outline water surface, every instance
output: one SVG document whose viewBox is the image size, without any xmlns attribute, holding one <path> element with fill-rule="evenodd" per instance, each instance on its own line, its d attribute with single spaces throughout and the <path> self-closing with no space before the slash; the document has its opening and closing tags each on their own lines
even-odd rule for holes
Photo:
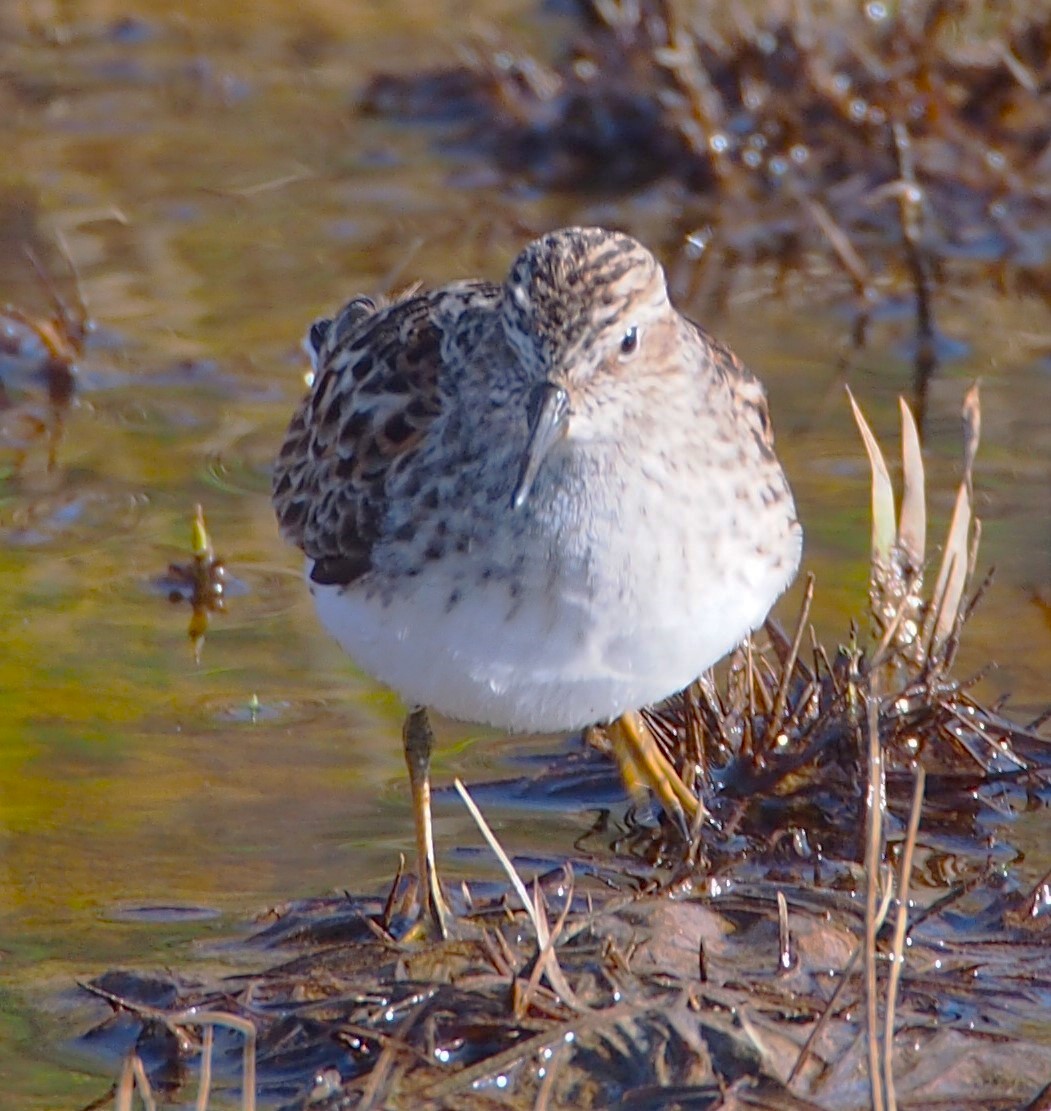
<svg viewBox="0 0 1051 1111">
<path fill-rule="evenodd" d="M 413 840 L 399 741 L 401 705 L 354 670 L 317 628 L 294 555 L 278 541 L 268 502 L 268 465 L 303 381 L 299 340 L 310 320 L 355 292 L 474 274 L 498 277 L 526 238 L 558 223 L 615 221 L 644 233 L 667 203 L 658 188 L 621 207 L 608 198 L 543 195 L 458 159 L 435 134 L 356 115 L 353 97 L 372 70 L 432 63 L 454 47 L 456 4 L 354 2 L 171 7 L 69 1 L 31 19 L 29 4 L 0 13 L 0 94 L 8 153 L 0 179 L 0 297 L 35 313 L 48 312 L 47 297 L 21 248 L 28 243 L 72 300 L 55 236 L 69 243 L 96 328 L 78 368 L 79 387 L 50 473 L 43 444 L 33 443 L 20 470 L 10 445 L 0 458 L 0 639 L 0 1083 L 21 1108 L 79 1107 L 104 1091 L 106 1080 L 71 1069 L 57 1047 L 77 1026 L 62 1002 L 76 980 L 112 966 L 182 966 L 199 957 L 195 942 L 221 936 L 274 901 L 339 888 L 380 887 Z M 983 563 L 996 563 L 1000 575 L 972 626 L 961 670 L 999 662 L 981 693 L 1014 692 L 1017 715 L 1034 715 L 1051 694 L 1051 374 L 1047 357 L 1048 313 L 1034 302 L 965 289 L 942 307 L 942 327 L 970 343 L 969 355 L 945 368 L 933 388 L 928 442 L 935 530 L 943 530 L 958 477 L 958 409 L 967 384 L 981 376 L 984 420 L 977 500 L 985 525 Z M 781 449 L 807 532 L 806 566 L 818 574 L 817 627 L 835 643 L 864 602 L 868 534 L 866 468 L 843 397 L 837 362 L 847 323 L 798 288 L 776 298 L 761 274 L 750 276 L 721 317 L 708 320 L 767 380 Z M 191 509 L 199 502 L 239 587 L 210 630 L 198 665 L 185 632 L 189 613 L 151 585 L 171 561 L 188 557 Z M 552 742 L 524 742 L 445 722 L 435 776 L 480 781 L 519 769 L 518 758 Z M 899 332 L 884 326 L 849 375 L 880 436 L 894 441 L 896 393 L 909 388 Z M 522 814 L 509 809 L 492 814 L 510 850 L 556 853 L 591 824 L 587 813 Z M 490 0 L 474 7 L 479 20 L 502 20 L 506 33 L 535 43 L 558 28 L 524 0 Z M 436 831 L 449 872 L 482 866 L 451 851 L 479 840 L 459 806 L 442 802 Z M 1034 876 L 1049 866 L 1045 815 L 1019 822 L 1016 839 Z M 18 406 L 43 406 L 31 378 L 15 375 L 11 393 Z M 796 589 L 779 610 L 787 621 L 799 600 Z"/>
</svg>

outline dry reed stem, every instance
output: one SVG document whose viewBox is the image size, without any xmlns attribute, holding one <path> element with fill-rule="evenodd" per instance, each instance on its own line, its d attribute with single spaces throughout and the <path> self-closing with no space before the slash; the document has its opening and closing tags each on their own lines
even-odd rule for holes
<svg viewBox="0 0 1051 1111">
<path fill-rule="evenodd" d="M 866 888 L 865 937 L 865 977 L 866 1021 L 869 1080 L 873 1111 L 884 1111 L 885 1103 L 879 1042 L 878 1015 L 877 938 L 879 923 L 877 914 L 879 878 L 883 856 L 883 817 L 886 805 L 885 773 L 878 729 L 878 698 L 875 691 L 870 691 L 867 698 L 868 780 L 866 810 L 866 840 L 865 863 Z"/>
<path fill-rule="evenodd" d="M 132 1111 L 134 1095 L 137 1090 L 145 1111 L 157 1111 L 157 1107 L 148 1078 L 141 1060 L 134 1052 L 125 1057 L 116 1093 L 115 1111 Z"/>
<path fill-rule="evenodd" d="M 782 676 L 773 704 L 766 735 L 766 746 L 773 744 L 781 728 L 785 718 L 789 688 L 807 624 L 815 588 L 815 575 L 808 573 L 802 602 L 794 636 L 787 656 L 782 666 Z"/>
<path fill-rule="evenodd" d="M 894 1080 L 893 1059 L 894 1030 L 899 983 L 904 966 L 904 955 L 908 921 L 908 905 L 912 867 L 924 797 L 926 774 L 922 764 L 917 764 L 914 788 L 906 837 L 904 843 L 898 881 L 898 904 L 887 991 L 884 1036 L 884 1078 L 888 1111 L 897 1111 L 897 1100 Z"/>
<path fill-rule="evenodd" d="M 214 1026 L 207 1024 L 204 1029 L 201 1051 L 201 1063 L 199 1071 L 199 1085 L 197 1098 L 195 1102 L 195 1111 L 207 1111 L 211 1088 L 214 1044 Z"/>
<path fill-rule="evenodd" d="M 244 1037 L 244 1045 L 242 1053 L 242 1111 L 256 1111 L 256 1054 L 257 1032 L 254 1023 L 247 1019 L 227 1012 L 203 1010 L 188 1010 L 164 1016 L 163 1021 L 172 1029 L 189 1026 L 224 1026 L 234 1030 Z"/>
<path fill-rule="evenodd" d="M 457 777 L 453 784 L 486 841 L 503 868 L 532 922 L 541 954 L 548 949 L 551 938 L 546 919 L 539 904 L 530 899 L 526 888 L 517 871 L 461 780 Z M 551 950 L 544 965 L 544 973 L 553 991 L 566 1006 L 575 1011 L 587 1011 L 587 1007 L 581 1003 L 564 977 L 553 950 Z"/>
<path fill-rule="evenodd" d="M 787 899 L 782 891 L 778 890 L 776 894 L 778 914 L 778 931 L 779 943 L 778 966 L 781 973 L 790 971 L 794 962 L 793 958 Z"/>
</svg>

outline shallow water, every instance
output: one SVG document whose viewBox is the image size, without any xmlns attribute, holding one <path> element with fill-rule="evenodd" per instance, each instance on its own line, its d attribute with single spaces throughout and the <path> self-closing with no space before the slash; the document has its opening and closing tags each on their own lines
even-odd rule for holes
<svg viewBox="0 0 1051 1111">
<path fill-rule="evenodd" d="M 443 152 L 435 134 L 355 116 L 352 98 L 372 69 L 435 61 L 454 39 L 453 4 L 314 3 L 288 7 L 272 3 L 170 11 L 168 5 L 88 3 L 13 6 L 0 13 L 0 91 L 8 155 L 0 180 L 0 298 L 42 314 L 48 301 L 21 247 L 31 245 L 68 299 L 73 295 L 54 237 L 68 241 L 97 330 L 89 341 L 52 473 L 38 442 L 17 474 L 8 449 L 0 489 L 0 638 L 0 1082 L 13 1106 L 76 1108 L 103 1093 L 108 1079 L 74 1070 L 59 1045 L 79 1027 L 62 1004 L 74 981 L 111 966 L 185 964 L 197 955 L 192 940 L 217 937 L 274 901 L 343 887 L 378 888 L 412 842 L 396 700 L 356 673 L 317 629 L 293 554 L 278 541 L 268 502 L 268 466 L 303 378 L 299 339 L 311 319 L 355 292 L 477 273 L 498 276 L 526 237 L 558 223 L 617 221 L 646 235 L 669 202 L 657 188 L 621 208 L 604 198 L 544 197 Z M 984 436 L 977 474 L 984 556 L 1000 573 L 971 628 L 960 671 L 998 661 L 982 695 L 1013 691 L 1017 716 L 1033 716 L 1051 697 L 1051 374 L 1048 313 L 1035 303 L 966 290 L 941 307 L 941 326 L 972 345 L 933 385 L 928 444 L 935 535 L 943 531 L 958 474 L 958 408 L 967 384 L 981 376 Z M 806 566 L 818 574 L 817 627 L 834 641 L 864 602 L 868 524 L 866 469 L 835 366 L 847 324 L 796 289 L 780 299 L 754 274 L 713 325 L 767 380 L 780 443 L 807 532 Z M 215 616 L 198 665 L 185 632 L 189 613 L 152 584 L 171 561 L 188 558 L 191 509 L 199 501 L 235 582 L 226 614 Z M 435 778 L 479 781 L 507 774 L 543 746 L 445 723 Z M 898 330 L 883 326 L 849 378 L 888 450 L 895 434 L 895 397 L 910 381 Z M 588 813 L 523 814 L 509 807 L 492 812 L 510 850 L 556 853 L 591 824 Z M 468 818 L 448 799 L 440 805 L 436 834 L 451 875 L 458 869 L 452 846 L 479 844 Z M 1049 866 L 1045 814 L 1030 815 L 1013 832 L 1033 877 Z M 527 39 L 539 36 L 533 3 L 491 0 L 480 11 Z M 32 382 L 16 372 L 8 388 L 17 404 L 40 404 Z M 799 597 L 794 590 L 779 610 L 789 620 Z"/>
</svg>

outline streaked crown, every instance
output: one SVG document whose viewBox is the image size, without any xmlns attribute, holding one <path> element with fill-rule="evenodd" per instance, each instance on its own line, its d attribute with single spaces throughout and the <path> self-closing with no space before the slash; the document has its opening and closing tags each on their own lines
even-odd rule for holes
<svg viewBox="0 0 1051 1111">
<path fill-rule="evenodd" d="M 598 336 L 612 327 L 630 326 L 632 314 L 668 307 L 664 272 L 651 253 L 629 235 L 600 228 L 571 227 L 552 232 L 529 244 L 513 262 L 506 280 L 502 309 L 508 339 L 526 362 L 538 360 L 548 365 L 571 354 L 586 354 Z"/>
</svg>

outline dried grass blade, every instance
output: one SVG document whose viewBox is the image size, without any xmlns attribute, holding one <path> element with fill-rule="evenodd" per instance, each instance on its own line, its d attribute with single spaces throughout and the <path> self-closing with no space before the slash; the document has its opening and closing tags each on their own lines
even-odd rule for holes
<svg viewBox="0 0 1051 1111">
<path fill-rule="evenodd" d="M 157 1105 L 141 1058 L 136 1053 L 132 1058 L 132 1066 L 137 1087 L 144 1105 L 145 1111 L 157 1111 Z"/>
<path fill-rule="evenodd" d="M 545 931 L 548 935 L 548 940 L 540 950 L 530 978 L 515 1007 L 515 1017 L 520 1020 L 525 1014 L 536 991 L 541 976 L 545 977 L 552 989 L 563 1004 L 578 1012 L 589 1010 L 578 998 L 566 980 L 557 959 L 555 945 L 564 928 L 572 902 L 574 886 L 571 866 L 567 866 L 567 888 L 565 902 L 553 929 L 548 927 L 539 882 L 534 881 L 533 899 L 535 914 L 545 922 Z"/>
<path fill-rule="evenodd" d="M 813 573 L 808 573 L 804 595 L 794 636 L 787 654 L 782 663 L 782 672 L 781 679 L 774 702 L 766 737 L 767 748 L 771 745 L 781 728 L 785 718 L 789 688 L 799 654 L 803 637 L 808 624 L 809 614 L 814 595 L 815 579 Z"/>
<path fill-rule="evenodd" d="M 533 1111 L 549 1111 L 550 1103 L 556 1079 L 562 1066 L 569 1057 L 569 1050 L 566 1042 L 560 1042 L 551 1053 L 546 1065 L 546 1071 L 539 1087 L 533 1107 Z"/>
<path fill-rule="evenodd" d="M 116 1090 L 115 1111 L 132 1111 L 135 1092 L 137 1089 L 145 1111 L 157 1111 L 157 1107 L 148 1078 L 141 1060 L 136 1053 L 131 1052 L 124 1060 L 119 1081 Z"/>
<path fill-rule="evenodd" d="M 933 655 L 951 632 L 956 623 L 966 582 L 969 553 L 969 537 L 971 521 L 971 498 L 965 480 L 959 488 L 942 561 L 933 594 L 933 601 L 937 615 L 929 648 L 929 654 Z"/>
<path fill-rule="evenodd" d="M 783 892 L 779 889 L 776 894 L 777 899 L 779 938 L 779 949 L 778 966 L 780 972 L 789 972 L 792 968 L 794 963 L 787 900 Z"/>
<path fill-rule="evenodd" d="M 848 387 L 847 392 L 851 407 L 869 459 L 872 478 L 872 554 L 875 562 L 884 567 L 888 566 L 896 538 L 895 509 L 893 489 L 884 457 L 875 437 Z"/>
<path fill-rule="evenodd" d="M 550 931 L 537 891 L 536 898 L 531 898 L 520 876 L 461 780 L 457 778 L 453 781 L 457 791 L 486 841 L 503 868 L 533 924 L 540 953 L 538 960 L 552 988 L 564 1004 L 575 1010 L 582 1011 L 587 1009 L 579 1000 L 565 979 L 554 953 L 553 944 L 557 934 Z M 563 928 L 571 896 L 571 892 L 558 924 L 558 931 Z"/>
<path fill-rule="evenodd" d="M 125 1058 L 115 1091 L 114 1111 L 131 1111 L 132 1107 L 133 1075 L 130 1065 L 130 1058 Z"/>
<path fill-rule="evenodd" d="M 854 246 L 846 232 L 833 218 L 826 207 L 816 200 L 805 198 L 803 202 L 809 214 L 825 236 L 840 262 L 854 284 L 856 293 L 862 303 L 871 302 L 875 296 L 870 271 L 863 258 Z"/>
<path fill-rule="evenodd" d="M 836 985 L 821 1014 L 815 1023 L 801 1049 L 796 1061 L 785 1082 L 789 1089 L 801 1073 L 812 1052 L 819 1036 L 825 1030 L 837 1008 L 839 998 L 850 981 L 855 967 L 863 949 L 858 944 L 853 950 L 846 964 L 839 973 Z"/>
<path fill-rule="evenodd" d="M 962 408 L 962 414 L 964 438 L 964 480 L 971 489 L 974 460 L 979 446 L 981 429 L 981 411 L 979 385 L 976 381 L 965 396 Z"/>
<path fill-rule="evenodd" d="M 903 968 L 908 919 L 908 905 L 913 858 L 916 844 L 925 788 L 925 768 L 918 764 L 908 826 L 902 856 L 898 881 L 899 894 L 886 1003 L 884 1034 L 884 1078 L 888 1111 L 897 1111 L 896 1087 L 894 1082 L 893 1059 L 894 1030 L 898 989 Z"/>
<path fill-rule="evenodd" d="M 204 1027 L 204 1031 L 201 1049 L 201 1062 L 199 1070 L 199 1084 L 198 1093 L 195 1105 L 195 1111 L 207 1111 L 211 1091 L 214 1045 L 214 1026 L 209 1024 Z"/>
<path fill-rule="evenodd" d="M 188 1010 L 167 1016 L 165 1021 L 172 1027 L 187 1026 L 225 1026 L 241 1033 L 244 1039 L 242 1073 L 242 1111 L 255 1111 L 256 1103 L 256 1056 L 257 1034 L 256 1027 L 251 1020 L 224 1011 Z"/>
<path fill-rule="evenodd" d="M 875 691 L 869 691 L 867 699 L 868 779 L 867 800 L 865 866 L 866 880 L 865 944 L 866 1022 L 870 1092 L 873 1111 L 884 1111 L 885 1105 L 878 1016 L 877 935 L 880 927 L 879 904 L 879 878 L 883 856 L 883 821 L 886 805 L 886 785 L 878 725 L 878 697 Z"/>
<path fill-rule="evenodd" d="M 80 270 L 74 258 L 67 238 L 59 227 L 54 227 L 54 238 L 72 280 L 76 301 L 77 314 L 73 315 L 66 310 L 64 316 L 67 325 L 72 324 L 80 330 L 84 329 L 89 319 L 89 310 Z M 51 293 L 54 300 L 55 295 Z"/>
<path fill-rule="evenodd" d="M 912 568 L 921 569 L 925 560 L 926 518 L 925 473 L 918 430 L 913 414 L 903 398 L 899 398 L 902 426 L 903 489 L 898 534 L 898 542 L 907 555 Z"/>
<path fill-rule="evenodd" d="M 520 876 L 461 780 L 457 777 L 453 784 L 491 850 L 497 858 L 532 922 L 541 949 L 547 945 L 548 939 L 547 921 L 537 913 L 536 908 Z"/>
<path fill-rule="evenodd" d="M 132 1111 L 134 1094 L 135 1080 L 131 1054 L 124 1058 L 116 1090 L 114 1106 L 114 1111 Z"/>
</svg>

